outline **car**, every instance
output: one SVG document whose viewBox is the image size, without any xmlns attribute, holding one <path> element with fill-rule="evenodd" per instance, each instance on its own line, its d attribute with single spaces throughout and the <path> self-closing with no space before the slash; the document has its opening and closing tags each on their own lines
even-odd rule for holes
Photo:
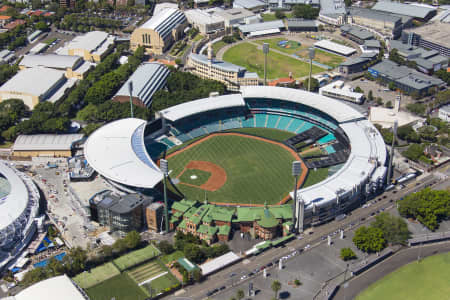
<svg viewBox="0 0 450 300">
<path fill-rule="evenodd" d="M 247 275 L 244 275 L 239 279 L 244 280 L 247 278 Z"/>
<path fill-rule="evenodd" d="M 219 291 L 221 291 L 225 289 L 226 287 L 225 286 L 221 286 L 219 289 Z"/>
<path fill-rule="evenodd" d="M 271 262 L 270 262 L 266 265 L 266 267 L 270 267 L 274 264 Z"/>
<path fill-rule="evenodd" d="M 235 273 L 231 273 L 229 276 L 230 278 L 235 276 L 237 274 Z"/>
<path fill-rule="evenodd" d="M 247 276 L 248 277 L 250 277 L 254 275 L 254 272 L 250 272 Z"/>
<path fill-rule="evenodd" d="M 373 212 L 369 214 L 371 215 L 369 216 L 374 216 L 375 214 L 375 212 Z"/>
</svg>

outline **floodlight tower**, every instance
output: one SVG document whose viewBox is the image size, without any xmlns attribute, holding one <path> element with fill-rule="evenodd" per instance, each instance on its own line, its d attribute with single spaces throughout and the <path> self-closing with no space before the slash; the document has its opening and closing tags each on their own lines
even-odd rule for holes
<svg viewBox="0 0 450 300">
<path fill-rule="evenodd" d="M 131 118 L 135 117 L 134 116 L 133 111 L 133 102 L 132 97 L 133 89 L 133 85 L 132 81 L 129 81 L 128 87 L 129 91 L 130 99 L 130 106 Z"/>
<path fill-rule="evenodd" d="M 391 179 L 393 171 L 392 169 L 393 167 L 393 159 L 394 155 L 395 141 L 397 133 L 398 121 L 396 120 L 394 121 L 393 132 L 393 136 L 390 155 L 389 161 L 388 172 L 386 180 L 386 184 L 388 185 L 391 183 Z"/>
<path fill-rule="evenodd" d="M 263 43 L 262 47 L 264 56 L 264 85 L 266 85 L 267 75 L 267 56 L 269 52 L 269 44 L 267 43 Z"/>
<path fill-rule="evenodd" d="M 164 189 L 164 199 L 165 211 L 164 209 L 165 217 L 164 215 L 165 221 L 165 232 L 168 233 L 169 231 L 169 227 L 168 210 L 167 191 L 167 186 L 168 166 L 168 161 L 165 159 L 161 159 L 160 162 L 160 167 L 164 177 L 163 179 Z"/>
<path fill-rule="evenodd" d="M 293 210 L 292 217 L 292 221 L 294 225 L 292 231 L 294 233 L 298 232 L 297 231 L 296 211 L 297 201 L 297 193 L 298 177 L 301 173 L 301 162 L 299 161 L 294 161 L 292 164 L 292 174 L 295 178 L 294 194 L 294 198 L 292 210 Z"/>
<path fill-rule="evenodd" d="M 310 70 L 309 75 L 308 88 L 308 92 L 310 92 L 311 87 L 312 71 L 312 62 L 315 56 L 315 49 L 312 47 L 309 48 L 309 52 L 310 64 Z"/>
</svg>

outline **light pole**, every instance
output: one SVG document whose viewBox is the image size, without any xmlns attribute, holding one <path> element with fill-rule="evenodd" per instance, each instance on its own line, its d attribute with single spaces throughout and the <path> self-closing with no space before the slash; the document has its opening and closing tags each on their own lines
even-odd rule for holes
<svg viewBox="0 0 450 300">
<path fill-rule="evenodd" d="M 294 195 L 293 207 L 292 208 L 293 212 L 292 217 L 292 221 L 294 225 L 292 231 L 293 233 L 297 233 L 297 228 L 296 213 L 297 197 L 297 193 L 298 177 L 301 173 L 301 162 L 299 161 L 294 161 L 292 164 L 292 174 L 295 178 Z"/>
<path fill-rule="evenodd" d="M 130 99 L 130 106 L 131 118 L 133 118 L 134 117 L 133 110 L 132 91 L 133 93 L 133 85 L 132 81 L 129 81 L 128 87 L 129 91 Z"/>
<path fill-rule="evenodd" d="M 167 191 L 167 186 L 168 166 L 168 161 L 165 159 L 161 159 L 160 162 L 160 167 L 164 177 L 163 179 L 164 189 L 164 193 L 165 217 L 165 230 L 167 234 L 169 231 L 169 227 L 168 210 Z"/>
<path fill-rule="evenodd" d="M 267 43 L 263 43 L 262 47 L 264 56 L 264 85 L 266 85 L 267 75 L 267 56 L 269 52 L 269 44 Z"/>
<path fill-rule="evenodd" d="M 312 47 L 310 47 L 309 50 L 310 66 L 309 78 L 308 85 L 308 91 L 309 93 L 311 88 L 312 66 L 312 62 L 315 56 L 315 49 Z"/>
</svg>

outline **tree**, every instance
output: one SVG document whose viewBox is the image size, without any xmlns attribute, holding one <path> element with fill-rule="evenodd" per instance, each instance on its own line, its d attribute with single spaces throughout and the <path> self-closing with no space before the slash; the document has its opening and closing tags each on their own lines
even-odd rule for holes
<svg viewBox="0 0 450 300">
<path fill-rule="evenodd" d="M 198 268 L 193 271 L 192 276 L 195 282 L 201 282 L 201 281 L 203 278 L 200 268 L 199 270 Z"/>
<path fill-rule="evenodd" d="M 350 7 L 352 4 L 352 0 L 344 0 L 344 2 L 346 7 Z"/>
<path fill-rule="evenodd" d="M 204 259 L 205 257 L 203 252 L 202 252 L 200 247 L 194 244 L 188 244 L 184 246 L 184 251 L 183 251 L 187 259 L 196 263 L 201 263 Z"/>
<path fill-rule="evenodd" d="M 420 103 L 411 103 L 406 106 L 406 107 L 409 111 L 418 115 L 421 116 L 425 115 L 426 107 L 424 104 Z"/>
<path fill-rule="evenodd" d="M 131 249 L 135 249 L 141 242 L 141 238 L 140 234 L 136 231 L 133 230 L 133 231 L 128 232 L 127 234 L 124 238 L 125 243 L 127 248 L 131 250 Z"/>
<path fill-rule="evenodd" d="M 394 216 L 384 212 L 382 212 L 376 217 L 374 222 L 370 225 L 373 227 L 378 228 L 383 231 L 383 235 L 387 242 L 391 244 L 405 244 L 407 240 L 410 236 L 410 233 L 408 229 L 407 224 L 402 218 Z"/>
<path fill-rule="evenodd" d="M 275 294 L 275 298 L 278 299 L 278 293 L 281 288 L 281 284 L 278 280 L 274 280 L 276 281 L 273 281 L 271 285 L 271 289 L 273 290 Z"/>
<path fill-rule="evenodd" d="M 283 11 L 279 10 L 276 10 L 275 13 L 275 17 L 278 19 L 284 19 L 286 17 Z"/>
<path fill-rule="evenodd" d="M 390 100 L 385 103 L 386 108 L 393 108 L 392 100 L 391 102 Z"/>
<path fill-rule="evenodd" d="M 431 230 L 435 230 L 439 227 L 439 223 L 443 220 L 450 218 L 450 192 L 446 190 L 431 190 L 429 187 L 419 192 L 408 195 L 398 202 L 400 214 L 404 217 L 412 218 L 416 219 Z"/>
<path fill-rule="evenodd" d="M 354 90 L 354 92 L 359 93 L 364 93 L 364 92 L 358 85 Z"/>
<path fill-rule="evenodd" d="M 293 7 L 293 13 L 294 17 L 298 18 L 311 19 L 316 19 L 319 14 L 319 8 L 315 8 L 310 5 L 302 4 L 298 4 Z"/>
<path fill-rule="evenodd" d="M 392 81 L 390 81 L 388 85 L 389 90 L 394 91 L 395 89 L 395 83 Z"/>
<path fill-rule="evenodd" d="M 113 252 L 116 255 L 118 255 L 122 253 L 127 249 L 127 245 L 124 239 L 117 239 L 112 246 Z"/>
<path fill-rule="evenodd" d="M 238 300 L 240 300 L 244 298 L 245 296 L 245 294 L 243 290 L 241 289 L 240 288 L 237 292 L 236 297 Z"/>
<path fill-rule="evenodd" d="M 372 90 L 369 90 L 368 95 L 368 99 L 369 101 L 373 101 L 374 99 Z"/>
<path fill-rule="evenodd" d="M 158 245 L 159 250 L 163 253 L 166 254 L 170 254 L 174 252 L 175 250 L 172 244 L 167 241 L 160 241 Z"/>
<path fill-rule="evenodd" d="M 368 227 L 362 226 L 356 230 L 353 239 L 355 246 L 359 249 L 365 252 L 379 252 L 385 248 L 386 242 L 384 238 L 383 233 L 380 228 Z"/>
<path fill-rule="evenodd" d="M 48 31 L 49 29 L 48 25 L 43 21 L 39 21 L 39 22 L 35 24 L 35 29 L 38 30 L 44 31 Z"/>
<path fill-rule="evenodd" d="M 417 144 L 411 144 L 406 150 L 402 152 L 402 155 L 409 159 L 414 161 L 418 161 L 424 154 L 425 145 Z"/>
<path fill-rule="evenodd" d="M 352 260 L 352 259 L 356 259 L 357 257 L 356 255 L 351 248 L 341 248 L 340 253 L 340 258 L 345 261 Z"/>
<path fill-rule="evenodd" d="M 311 78 L 311 92 L 317 92 L 320 86 L 318 80 L 314 78 Z M 309 78 L 308 78 L 304 80 L 302 84 L 304 89 L 307 90 L 308 90 L 308 88 Z"/>
</svg>

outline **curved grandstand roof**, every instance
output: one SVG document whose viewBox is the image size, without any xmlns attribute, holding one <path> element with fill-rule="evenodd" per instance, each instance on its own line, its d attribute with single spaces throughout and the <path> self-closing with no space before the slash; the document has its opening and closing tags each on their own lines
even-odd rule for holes
<svg viewBox="0 0 450 300">
<path fill-rule="evenodd" d="M 232 94 L 230 95 L 219 96 L 213 97 L 205 98 L 184 103 L 171 107 L 161 111 L 160 112 L 164 118 L 173 122 L 186 117 L 206 111 L 240 106 L 245 106 L 245 103 L 241 94 Z"/>
<path fill-rule="evenodd" d="M 333 99 L 317 94 L 301 90 L 288 88 L 265 86 L 243 86 L 241 90 L 243 98 L 259 98 L 276 99 L 299 103 L 312 107 L 329 115 L 340 123 L 364 118 L 364 116 L 356 110 L 349 106 L 337 100 Z"/>
<path fill-rule="evenodd" d="M 4 163 L 0 163 L 0 172 L 8 181 L 11 187 L 9 194 L 0 200 L 0 230 L 4 229 L 20 217 L 23 212 L 27 207 L 29 198 L 28 197 L 28 191 L 24 183 L 18 175 L 17 173 L 16 173 Z"/>
<path fill-rule="evenodd" d="M 99 173 L 103 176 L 109 179 L 122 184 L 142 188 L 152 188 L 162 180 L 163 175 L 159 168 L 151 159 L 145 150 L 144 135 L 145 126 L 147 122 L 143 120 L 134 118 L 128 118 L 109 123 L 95 131 L 87 140 L 84 148 L 85 156 L 89 164 Z"/>
</svg>

